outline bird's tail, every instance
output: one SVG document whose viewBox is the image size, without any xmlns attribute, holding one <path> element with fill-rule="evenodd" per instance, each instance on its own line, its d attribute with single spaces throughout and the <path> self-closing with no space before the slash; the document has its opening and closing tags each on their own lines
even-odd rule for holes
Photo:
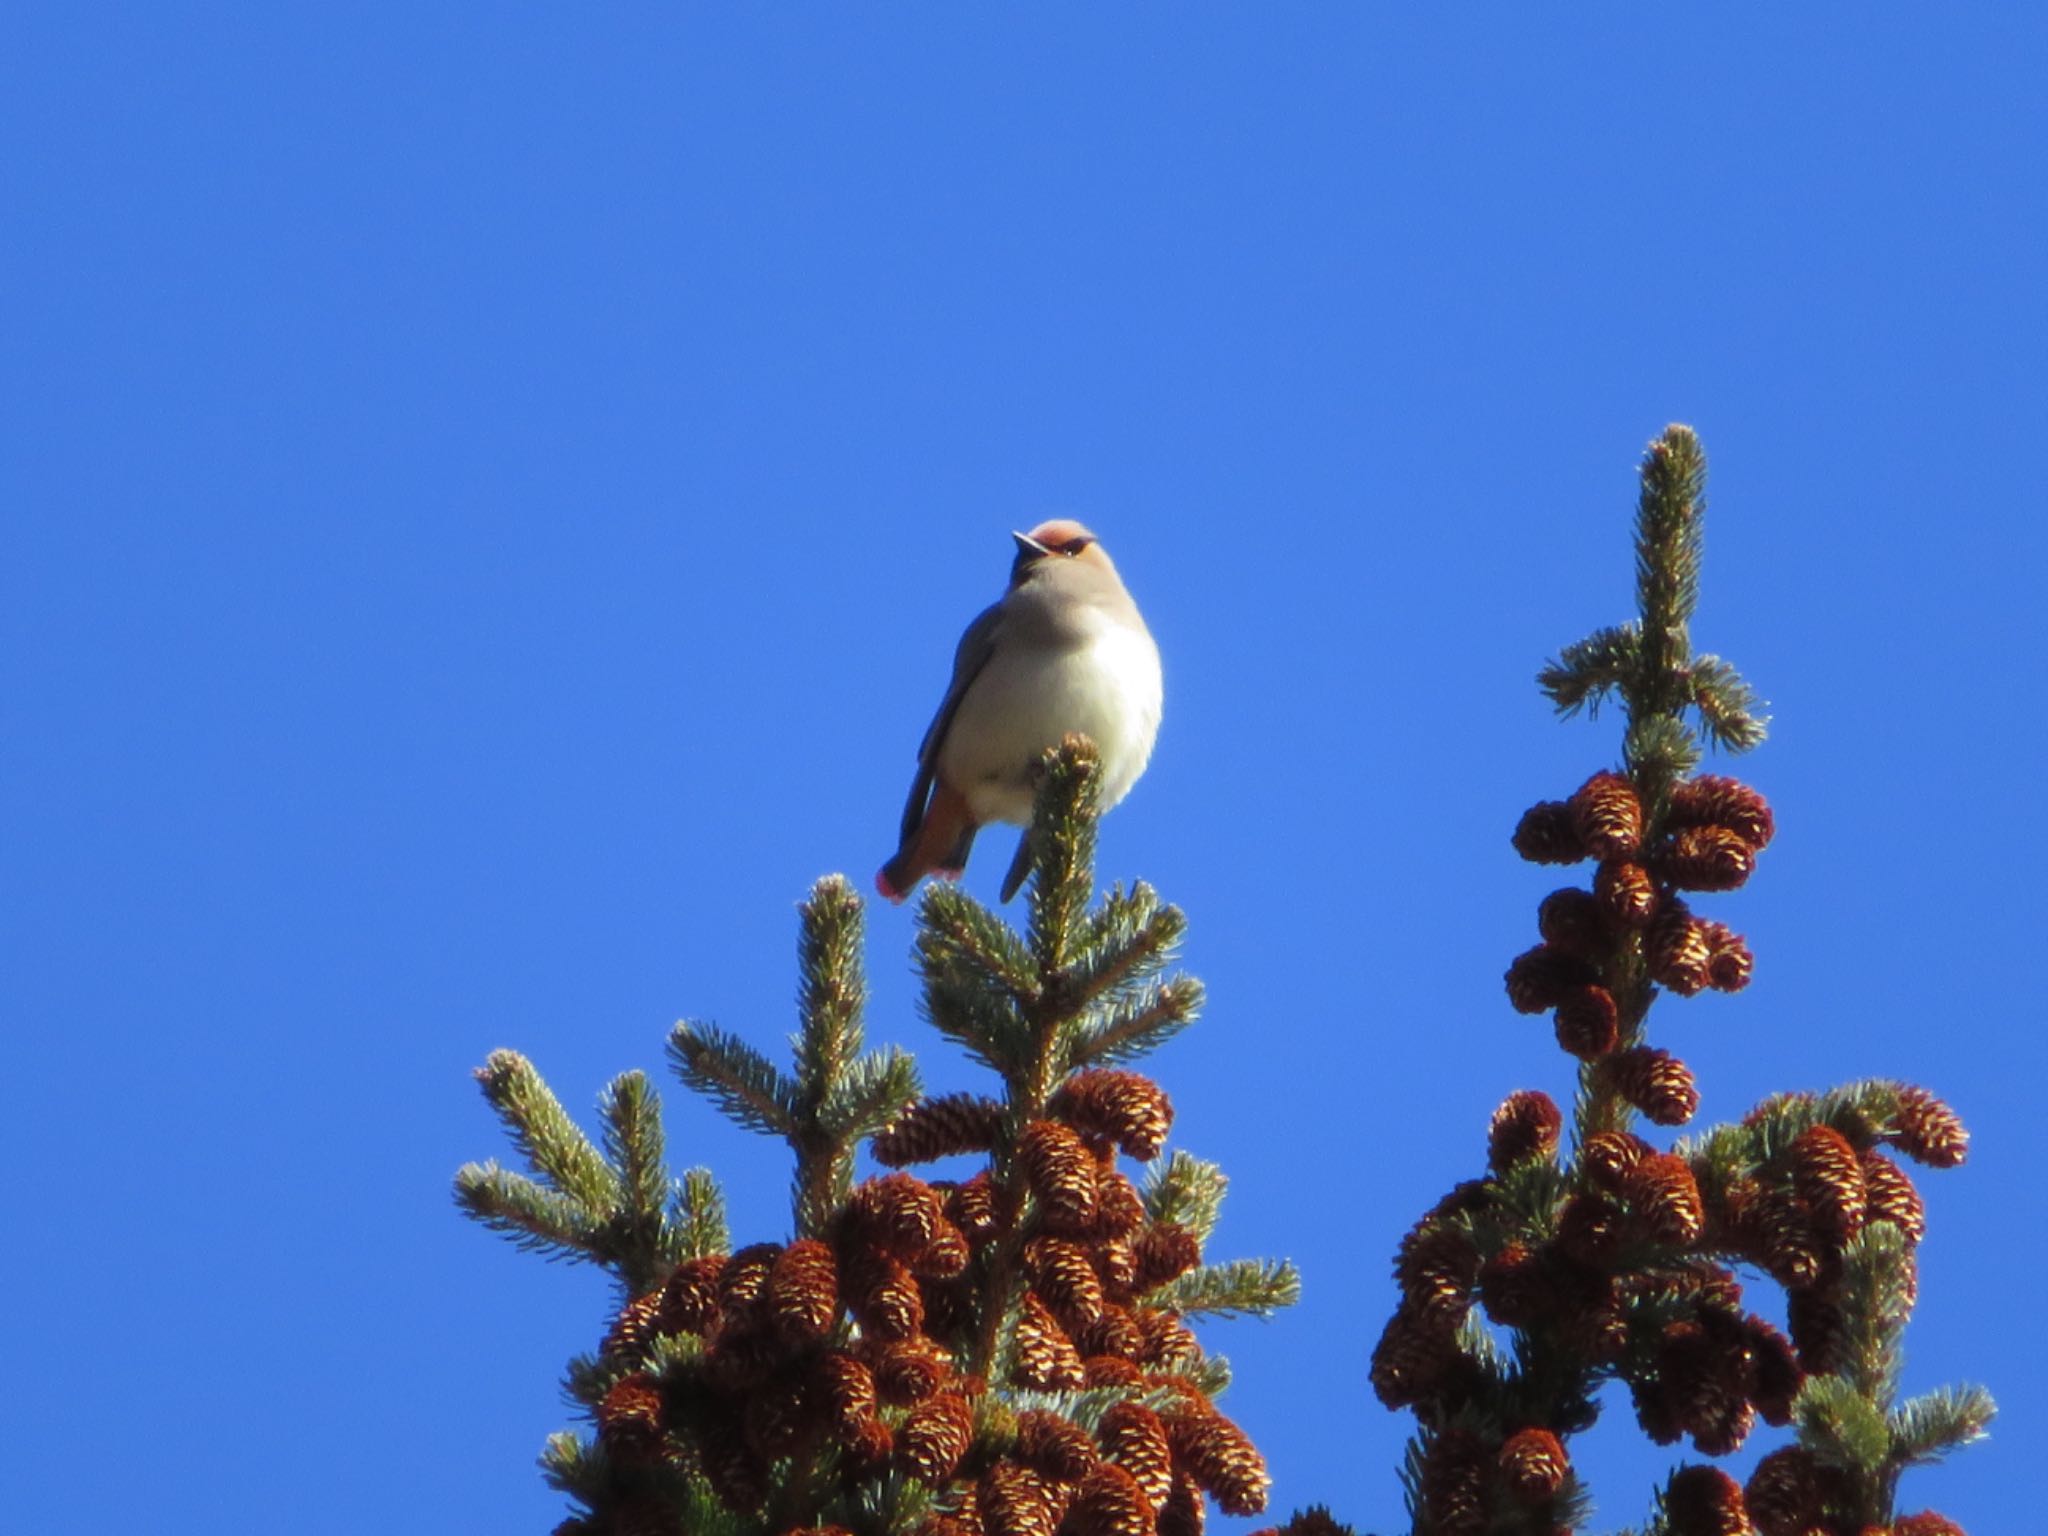
<svg viewBox="0 0 2048 1536">
<path fill-rule="evenodd" d="M 930 873 L 955 879 L 964 869 L 978 827 L 964 797 L 941 781 L 936 787 L 922 820 L 876 875 L 876 890 L 890 901 L 899 903 L 910 895 L 919 881 Z"/>
</svg>

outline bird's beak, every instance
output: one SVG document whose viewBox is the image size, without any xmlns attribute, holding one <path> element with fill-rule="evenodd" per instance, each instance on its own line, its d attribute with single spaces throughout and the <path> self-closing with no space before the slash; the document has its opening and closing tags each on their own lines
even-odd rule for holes
<svg viewBox="0 0 2048 1536">
<path fill-rule="evenodd" d="M 1011 535 L 1020 548 L 1020 554 L 1046 556 L 1052 552 L 1024 533 L 1013 531 Z"/>
</svg>

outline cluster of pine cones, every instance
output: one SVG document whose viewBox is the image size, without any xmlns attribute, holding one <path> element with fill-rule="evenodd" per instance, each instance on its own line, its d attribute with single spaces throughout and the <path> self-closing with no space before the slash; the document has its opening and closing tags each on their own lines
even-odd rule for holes
<svg viewBox="0 0 2048 1536">
<path fill-rule="evenodd" d="M 1645 811 L 1629 778 L 1605 771 L 1590 778 L 1569 800 L 1539 803 L 1524 814 L 1513 837 L 1522 857 L 1541 864 L 1599 860 L 1591 889 L 1563 888 L 1544 899 L 1537 916 L 1543 943 L 1516 958 L 1505 977 L 1510 1002 L 1522 1013 L 1553 1011 L 1559 1045 L 1588 1062 L 1614 1054 L 1622 1023 L 1614 994 L 1614 969 L 1635 936 L 1640 936 L 1642 962 L 1652 980 L 1685 997 L 1707 988 L 1738 991 L 1749 982 L 1754 960 L 1744 940 L 1724 925 L 1695 916 L 1679 892 L 1731 890 L 1746 882 L 1775 828 L 1771 811 L 1759 793 L 1733 779 L 1708 775 L 1681 782 L 1673 789 L 1658 837 L 1647 839 Z M 1668 1118 L 1690 1093 L 1658 1088 L 1652 1068 L 1623 1060 L 1608 1063 L 1624 1096 L 1661 1124 L 1681 1123 Z"/>
<path fill-rule="evenodd" d="M 1516 1092 L 1495 1113 L 1489 1135 L 1490 1176 L 1457 1187 L 1404 1238 L 1395 1265 L 1403 1299 L 1373 1355 L 1372 1384 L 1388 1407 L 1412 1407 L 1433 1433 L 1421 1472 L 1419 1496 L 1434 1536 L 1477 1536 L 1513 1507 L 1538 1514 L 1563 1486 L 1571 1467 L 1560 1437 L 1588 1427 L 1594 1410 L 1584 1397 L 1550 1402 L 1536 1425 L 1502 1414 L 1502 1384 L 1457 1338 L 1475 1304 L 1495 1325 L 1550 1339 L 1571 1359 L 1628 1382 L 1641 1428 L 1659 1444 L 1689 1436 L 1699 1453 L 1719 1456 L 1740 1447 L 1758 1419 L 1784 1426 L 1806 1375 L 1841 1372 L 1848 1343 L 1841 1294 L 1844 1249 L 1868 1223 L 1890 1222 L 1910 1247 L 1924 1235 L 1924 1206 L 1908 1175 L 1880 1149 L 1889 1146 L 1928 1166 L 1952 1167 L 1965 1156 L 1968 1136 L 1951 1109 L 1926 1091 L 1907 1086 L 1821 1120 L 1818 1102 L 1799 1095 L 1766 1101 L 1743 1123 L 1758 1149 L 1781 1146 L 1732 1174 L 1702 1153 L 1681 1158 L 1622 1131 L 1595 1133 L 1579 1151 L 1577 1186 L 1539 1217 L 1509 1194 L 1532 1161 L 1555 1162 L 1563 1115 L 1544 1093 Z M 1688 1475 L 1685 1507 L 1723 1511 L 1671 1519 L 1674 1536 L 1831 1536 L 1825 1473 L 1794 1448 L 1765 1459 L 1745 1492 L 1709 1468 Z M 1788 1287 L 1791 1338 L 1744 1306 L 1730 1260 L 1752 1263 Z M 1899 1526 L 1902 1536 L 1930 1536 L 1942 1527 Z M 1498 1422 L 1497 1436 L 1470 1426 Z"/>
<path fill-rule="evenodd" d="M 626 1304 L 604 1345 L 611 1360 L 639 1361 L 662 1334 L 701 1341 L 686 1366 L 621 1374 L 596 1410 L 601 1442 L 612 1458 L 675 1461 L 700 1473 L 730 1510 L 762 1516 L 777 1462 L 819 1466 L 848 1492 L 891 1474 L 921 1481 L 936 1495 L 921 1536 L 1200 1536 L 1207 1494 L 1231 1515 L 1262 1510 L 1269 1483 L 1262 1456 L 1189 1375 L 1204 1353 L 1162 1288 L 1201 1263 L 1200 1241 L 1186 1227 L 1149 1217 L 1139 1192 L 1115 1164 L 1119 1152 L 1145 1160 L 1159 1153 L 1172 1117 L 1164 1091 L 1137 1073 L 1095 1069 L 1074 1075 L 1002 1155 L 1013 1177 L 928 1182 L 901 1171 L 862 1182 L 826 1235 L 684 1262 L 661 1288 Z M 922 1100 L 872 1143 L 878 1160 L 895 1167 L 962 1153 L 995 1153 L 1005 1138 L 1004 1106 L 972 1095 Z M 1086 1388 L 1124 1389 L 1087 1427 L 1047 1407 L 1018 1412 L 1006 1401 L 1017 1389 L 1054 1395 Z M 960 1368 L 1003 1342 L 998 1309 L 1014 1295 L 999 1392 Z M 675 1525 L 652 1508 L 608 1517 L 608 1529 L 665 1532 Z"/>
</svg>

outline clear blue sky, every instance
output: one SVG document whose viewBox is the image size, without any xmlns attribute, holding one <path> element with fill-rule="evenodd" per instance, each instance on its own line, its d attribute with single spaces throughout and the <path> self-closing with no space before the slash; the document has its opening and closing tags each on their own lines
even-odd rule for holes
<svg viewBox="0 0 2048 1536">
<path fill-rule="evenodd" d="M 1556 646 L 1628 613 L 1633 462 L 1668 419 L 1699 426 L 1715 466 L 1701 646 L 1733 657 L 1775 706 L 1774 739 L 1742 769 L 1775 800 L 1782 832 L 1750 889 L 1712 902 L 1759 950 L 1753 989 L 1660 1010 L 1656 1032 L 1701 1074 L 1706 1119 L 1737 1116 L 1766 1091 L 1897 1074 L 1951 1096 L 1978 1136 L 1966 1169 L 1923 1179 L 1932 1212 L 1909 1381 L 1984 1380 L 2004 1404 L 1994 1441 L 1908 1487 L 1979 1532 L 2022 1529 L 2035 1510 L 2048 1377 L 2038 1318 L 2041 886 L 2044 251 L 2044 12 L 2020 6 L 1727 8 L 1529 7 L 534 7 L 71 6 L 16 8 L 0 68 L 0 436 L 5 1155 L 11 1178 L 0 1423 L 6 1524 L 24 1530 L 543 1531 L 560 1509 L 533 1472 L 563 1359 L 601 1326 L 599 1276 L 537 1264 L 456 1218 L 449 1175 L 502 1144 L 466 1073 L 496 1045 L 527 1050 L 579 1109 L 688 1014 L 775 1045 L 792 1023 L 794 904 L 817 874 L 878 864 L 959 627 L 1001 588 L 1011 529 L 1054 514 L 1089 520 L 1115 552 L 1166 655 L 1167 717 L 1152 771 L 1104 829 L 1104 876 L 1142 875 L 1187 909 L 1210 1015 L 1153 1063 L 1180 1107 L 1176 1140 L 1235 1176 L 1216 1255 L 1291 1255 L 1308 1299 L 1283 1320 L 1211 1330 L 1240 1373 L 1229 1402 L 1272 1459 L 1282 1508 L 1314 1500 L 1386 1530 L 1406 1426 L 1365 1385 L 1397 1235 L 1449 1183 L 1478 1169 L 1486 1115 L 1509 1089 L 1570 1082 L 1545 1025 L 1509 1012 L 1498 981 L 1553 879 L 1507 849 L 1517 812 L 1613 759 L 1612 722 L 1554 724 L 1529 678 Z M 670 1084 L 672 1145 L 724 1174 L 748 1236 L 784 1230 L 784 1166 Z M 915 1019 L 905 911 L 871 913 L 872 1037 L 918 1047 L 939 1086 L 972 1077 Z M 1670 1453 L 1642 1448 L 1624 1410 L 1581 1443 L 1609 1527 L 1640 1518 Z M 1007 849 L 990 845 L 969 880 L 991 897 Z"/>
</svg>

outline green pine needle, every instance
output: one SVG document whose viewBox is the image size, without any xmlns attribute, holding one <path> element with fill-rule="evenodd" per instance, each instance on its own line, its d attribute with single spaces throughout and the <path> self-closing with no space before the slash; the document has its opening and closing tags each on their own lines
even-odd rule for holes
<svg viewBox="0 0 2048 1536">
<path fill-rule="evenodd" d="M 1185 1151 L 1173 1150 L 1148 1165 L 1140 1194 L 1151 1221 L 1178 1223 L 1205 1244 L 1213 1233 L 1229 1183 L 1219 1165 L 1195 1157 Z"/>
<path fill-rule="evenodd" d="M 1145 1299 L 1150 1304 L 1166 1306 L 1186 1316 L 1209 1316 L 1223 1318 L 1238 1316 L 1265 1317 L 1300 1302 L 1300 1274 L 1291 1262 L 1247 1259 L 1199 1267 L 1152 1291 Z"/>
<path fill-rule="evenodd" d="M 1197 1020 L 1204 997 L 1203 985 L 1192 977 L 1176 976 L 1111 1009 L 1104 1017 L 1081 1024 L 1072 1035 L 1066 1055 L 1069 1069 L 1086 1065 L 1127 1060 L 1148 1052 Z"/>
<path fill-rule="evenodd" d="M 1977 1385 L 1940 1388 L 1901 1404 L 1889 1417 L 1893 1464 L 1903 1466 L 1930 1463 L 1967 1444 L 1987 1437 L 1989 1424 L 1996 1414 L 1996 1405 L 1988 1391 Z"/>
<path fill-rule="evenodd" d="M 575 1123 L 529 1061 L 517 1052 L 501 1049 L 492 1053 L 475 1075 L 485 1095 L 533 1170 L 561 1193 L 580 1203 L 591 1220 L 600 1220 L 616 1209 L 622 1196 L 617 1177 L 598 1150 Z"/>
<path fill-rule="evenodd" d="M 747 1129 L 787 1137 L 796 1132 L 795 1087 L 760 1052 L 735 1035 L 713 1026 L 683 1020 L 674 1027 L 667 1045 L 672 1066 L 685 1083 L 714 1102 L 730 1118 Z"/>
<path fill-rule="evenodd" d="M 527 1250 L 540 1252 L 550 1258 L 581 1262 L 593 1260 L 598 1226 L 582 1203 L 491 1162 L 466 1164 L 456 1174 L 454 1191 L 457 1204 L 469 1216 Z"/>
</svg>

